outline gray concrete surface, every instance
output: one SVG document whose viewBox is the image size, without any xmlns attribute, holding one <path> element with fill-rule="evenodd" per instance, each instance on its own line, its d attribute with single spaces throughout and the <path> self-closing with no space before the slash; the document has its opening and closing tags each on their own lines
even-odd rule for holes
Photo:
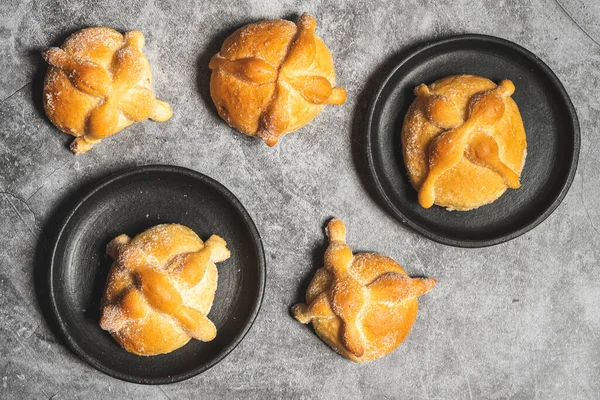
<svg viewBox="0 0 600 400">
<path fill-rule="evenodd" d="M 0 399 L 135 398 L 360 398 L 445 399 L 514 398 L 519 399 L 600 398 L 600 155 L 599 136 L 600 96 L 600 6 L 592 0 L 480 1 L 297 1 L 275 2 L 263 0 L 231 3 L 206 1 L 5 1 L 0 6 Z M 44 251 L 60 205 L 103 176 L 127 167 L 151 163 L 183 165 L 212 176 L 230 188 L 247 207 L 263 236 L 268 262 L 268 280 L 263 308 L 248 337 L 228 358 L 202 375 L 178 384 L 151 387 L 125 383 L 104 375 L 77 358 L 54 335 L 43 315 L 47 306 L 37 301 L 43 286 Z M 512 242 L 489 248 L 469 250 L 438 245 L 412 232 L 385 213 L 365 187 L 365 167 L 359 156 L 366 105 L 383 76 L 403 50 L 427 39 L 469 32 L 495 35 L 517 42 L 537 54 L 555 71 L 572 97 L 581 122 L 582 142 L 580 165 L 570 192 L 555 213 L 539 227 Z M 334 54 L 339 83 L 347 88 L 350 97 L 344 107 L 330 107 L 302 131 L 285 137 L 274 150 L 234 132 L 218 118 L 208 98 L 208 60 L 228 34 L 245 23 L 266 18 L 294 18 L 306 10 L 318 18 L 318 31 Z M 410 273 L 438 277 L 437 288 L 422 298 L 418 319 L 404 345 L 377 362 L 356 365 L 333 353 L 312 332 L 291 319 L 288 309 L 315 267 L 315 251 L 323 242 L 322 224 L 331 216 L 343 217 L 349 228 L 349 241 L 355 249 L 383 252 L 401 262 Z M 146 52 L 152 63 L 157 95 L 174 106 L 174 119 L 164 124 L 145 122 L 129 128 L 82 156 L 74 157 L 65 147 L 72 139 L 52 127 L 40 107 L 41 80 L 45 71 L 39 50 L 60 43 L 71 32 L 90 25 L 106 25 L 120 30 L 139 29 L 147 36 Z"/>
</svg>

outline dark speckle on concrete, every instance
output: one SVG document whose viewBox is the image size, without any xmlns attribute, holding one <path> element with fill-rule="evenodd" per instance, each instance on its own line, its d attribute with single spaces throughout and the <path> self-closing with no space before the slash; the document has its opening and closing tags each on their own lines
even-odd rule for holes
<svg viewBox="0 0 600 400">
<path fill-rule="evenodd" d="M 0 1 L 0 242 L 0 399 L 43 398 L 138 398 L 142 399 L 299 398 L 479 399 L 484 398 L 599 398 L 600 381 L 600 147 L 597 136 L 600 128 L 600 5 L 592 0 L 474 1 L 386 1 L 382 0 L 279 2 L 261 0 L 236 2 L 149 0 L 127 2 L 113 0 L 45 1 Z M 221 363 L 200 376 L 177 384 L 155 387 L 125 383 L 98 372 L 71 353 L 56 336 L 45 302 L 43 265 L 53 230 L 67 203 L 99 179 L 118 170 L 149 163 L 175 164 L 191 168 L 218 179 L 235 193 L 250 212 L 262 234 L 268 262 L 268 279 L 263 307 L 255 325 L 241 345 Z M 439 245 L 417 235 L 389 216 L 372 196 L 359 157 L 366 105 L 400 53 L 428 39 L 468 32 L 495 35 L 517 42 L 541 57 L 559 76 L 572 98 L 581 123 L 582 145 L 579 168 L 571 189 L 561 206 L 540 227 L 508 243 L 485 249 L 462 249 Z M 318 18 L 317 32 L 332 50 L 340 84 L 348 90 L 348 102 L 341 107 L 329 107 L 302 131 L 284 137 L 278 146 L 270 150 L 260 142 L 242 137 L 220 120 L 208 96 L 209 58 L 228 34 L 245 23 L 266 18 L 294 18 L 306 10 Z M 349 229 L 349 243 L 355 248 L 385 253 L 400 262 L 410 274 L 438 277 L 436 289 L 421 298 L 418 319 L 404 345 L 385 358 L 359 366 L 337 356 L 307 328 L 290 318 L 289 310 L 322 257 L 323 223 L 331 216 L 343 217 Z M 145 51 L 152 63 L 157 96 L 171 103 L 175 116 L 167 123 L 142 122 L 109 139 L 85 155 L 74 157 L 66 148 L 71 139 L 51 126 L 41 107 L 41 84 L 45 71 L 39 50 L 62 42 L 71 32 L 92 25 L 141 30 L 147 37 Z"/>
</svg>

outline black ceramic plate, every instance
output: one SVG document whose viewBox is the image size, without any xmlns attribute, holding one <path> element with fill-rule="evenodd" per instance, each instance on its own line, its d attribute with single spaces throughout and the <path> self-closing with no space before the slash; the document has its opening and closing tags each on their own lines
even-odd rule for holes
<svg viewBox="0 0 600 400">
<path fill-rule="evenodd" d="M 184 380 L 202 372 L 219 362 L 237 346 L 249 330 L 259 310 L 263 297 L 265 281 L 265 260 L 260 236 L 248 213 L 232 193 L 216 181 L 192 170 L 170 166 L 143 166 L 109 177 L 89 193 L 74 207 L 59 231 L 53 251 L 49 275 L 49 287 L 52 306 L 66 342 L 75 353 L 101 371 L 120 379 L 144 384 L 163 384 Z M 185 346 L 169 354 L 149 357 L 138 356 L 125 351 L 99 325 L 99 303 L 111 261 L 104 254 L 109 240 L 124 232 L 132 237 L 150 227 L 162 223 L 179 223 L 191 228 L 204 240 L 214 233 L 226 239 L 232 257 L 217 266 L 219 271 L 218 286 L 209 318 L 214 322 L 218 330 L 217 337 L 207 344 L 193 339 Z"/>
<path fill-rule="evenodd" d="M 463 247 L 479 247 L 493 245 L 515 238 L 538 225 L 555 210 L 566 194 L 573 180 L 577 164 L 580 144 L 579 126 L 575 110 L 563 86 L 550 68 L 531 52 L 507 40 L 481 35 L 465 35 L 441 40 L 421 47 L 405 57 L 386 79 L 371 105 L 367 126 L 367 155 L 370 170 L 381 197 L 395 217 L 423 235 L 440 243 Z M 416 191 L 410 185 L 403 161 L 400 138 L 401 127 L 408 108 L 414 99 L 413 90 L 420 83 L 431 83 L 446 76 L 455 74 L 473 74 L 483 76 L 497 82 L 503 79 L 511 79 L 517 87 L 513 97 L 520 109 L 527 134 L 528 153 L 521 179 L 522 187 L 517 190 L 509 190 L 494 203 L 466 212 L 449 211 L 437 206 L 427 209 L 419 207 Z"/>
</svg>

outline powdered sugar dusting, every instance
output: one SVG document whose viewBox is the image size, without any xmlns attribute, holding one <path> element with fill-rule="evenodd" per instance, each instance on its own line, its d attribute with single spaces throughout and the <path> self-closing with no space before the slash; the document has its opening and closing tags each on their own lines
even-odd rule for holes
<svg viewBox="0 0 600 400">
<path fill-rule="evenodd" d="M 134 340 L 136 353 L 144 352 L 144 345 L 135 341 L 142 329 L 150 329 L 145 327 L 149 317 L 164 324 L 162 329 L 169 327 L 184 336 L 187 328 L 175 316 L 168 313 L 164 307 L 175 299 L 171 294 L 166 304 L 148 301 L 144 294 L 147 290 L 160 282 L 166 292 L 174 290 L 181 296 L 180 300 L 182 305 L 201 311 L 198 305 L 207 312 L 211 307 L 218 276 L 215 266 L 211 263 L 206 267 L 198 265 L 206 271 L 192 287 L 187 287 L 178 281 L 177 274 L 185 272 L 170 264 L 179 262 L 184 257 L 193 253 L 181 253 L 181 249 L 189 248 L 190 243 L 195 243 L 194 251 L 200 251 L 203 247 L 202 241 L 188 228 L 175 224 L 162 224 L 151 228 L 130 240 L 121 239 L 124 235 L 117 238 L 118 245 L 108 247 L 118 249 L 117 261 L 112 265 L 107 284 L 105 296 L 107 304 L 103 305 L 101 326 L 111 332 L 117 341 L 128 348 Z M 156 271 L 168 279 L 170 288 L 164 287 L 164 279 L 154 273 L 146 276 L 148 270 Z M 204 260 L 210 262 L 207 258 L 197 257 L 192 260 Z M 192 259 L 188 258 L 185 263 L 188 269 Z M 164 343 L 164 348 L 170 348 L 170 343 Z M 125 309 L 124 303 L 134 308 Z M 203 298 L 199 303 L 194 297 Z M 219 244 L 224 247 L 224 241 L 220 240 Z"/>
</svg>

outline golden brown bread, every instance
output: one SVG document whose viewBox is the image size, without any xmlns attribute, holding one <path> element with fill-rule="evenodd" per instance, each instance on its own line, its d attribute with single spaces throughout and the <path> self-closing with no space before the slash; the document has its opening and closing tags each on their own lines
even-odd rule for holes
<svg viewBox="0 0 600 400">
<path fill-rule="evenodd" d="M 526 158 L 526 135 L 518 107 L 510 96 L 516 88 L 510 80 L 501 81 L 498 86 L 488 79 L 471 75 L 458 75 L 444 78 L 428 86 L 421 84 L 415 90 L 416 97 L 405 118 L 402 130 L 402 146 L 404 159 L 411 183 L 419 191 L 418 200 L 422 207 L 429 208 L 434 204 L 451 209 L 466 211 L 494 201 L 504 193 L 507 188 L 520 188 L 519 178 Z"/>
<path fill-rule="evenodd" d="M 237 30 L 225 40 L 220 51 L 211 60 L 209 66 L 211 70 L 210 92 L 219 114 L 228 124 L 244 134 L 261 138 L 268 146 L 274 146 L 282 135 L 293 131 L 307 124 L 319 114 L 327 104 L 341 105 L 346 101 L 346 91 L 342 88 L 335 88 L 335 71 L 331 54 L 322 40 L 315 34 L 316 20 L 305 12 L 296 24 L 285 20 L 269 20 L 247 25 Z"/>
<path fill-rule="evenodd" d="M 345 242 L 346 231 L 343 222 L 337 218 L 328 223 L 328 233 L 330 242 L 325 254 L 325 266 L 317 271 L 306 292 L 306 304 L 297 304 L 292 307 L 293 316 L 303 324 L 312 323 L 317 335 L 331 347 L 346 357 L 356 362 L 370 361 L 384 356 L 399 346 L 408 334 L 416 318 L 418 306 L 417 296 L 423 295 L 431 289 L 437 281 L 431 278 L 410 278 L 399 264 L 387 257 L 373 253 L 361 253 L 354 255 Z"/>
<path fill-rule="evenodd" d="M 172 116 L 172 111 L 168 104 L 157 99 L 152 91 L 152 77 L 149 63 L 142 51 L 145 41 L 141 32 L 129 31 L 124 35 L 112 29 L 104 27 L 91 27 L 79 31 L 68 37 L 60 48 L 48 48 L 43 53 L 43 57 L 50 65 L 44 81 L 43 100 L 46 113 L 53 124 L 62 131 L 76 137 L 70 148 L 75 153 L 87 152 L 94 144 L 132 124 L 149 118 L 160 122 L 168 120 Z"/>
<path fill-rule="evenodd" d="M 216 327 L 206 316 L 211 309 L 216 288 L 218 275 L 215 263 L 226 260 L 231 255 L 224 240 L 213 234 L 205 243 L 189 228 L 176 224 L 166 224 L 152 227 L 132 239 L 125 235 L 121 235 L 112 240 L 107 248 L 107 254 L 115 260 L 110 269 L 101 306 L 100 326 L 111 333 L 114 339 L 129 352 L 146 356 L 167 353 L 183 346 L 192 338 L 204 341 L 213 340 L 216 335 Z"/>
</svg>

